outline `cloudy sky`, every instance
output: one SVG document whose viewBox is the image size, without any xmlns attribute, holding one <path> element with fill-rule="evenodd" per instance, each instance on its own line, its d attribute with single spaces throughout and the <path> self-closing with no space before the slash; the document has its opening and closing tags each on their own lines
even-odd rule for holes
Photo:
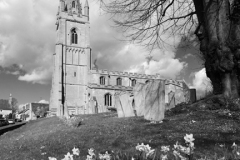
<svg viewBox="0 0 240 160">
<path fill-rule="evenodd" d="M 0 0 L 0 91 L 0 99 L 7 99 L 10 93 L 19 100 L 19 104 L 30 102 L 34 102 L 42 100 L 49 101 L 50 95 L 52 69 L 52 55 L 54 51 L 55 44 L 56 16 L 59 0 L 25 0 Z M 124 38 L 121 32 L 113 27 L 113 24 L 108 15 L 102 12 L 96 0 L 89 0 L 90 11 L 91 39 L 91 47 L 93 50 L 93 59 L 97 59 L 98 68 L 116 71 L 126 71 L 143 73 L 148 74 L 153 74 L 160 73 L 162 77 L 176 79 L 184 79 L 189 85 L 198 89 L 199 94 L 203 92 L 207 85 L 205 71 L 200 60 L 196 55 L 197 51 L 194 47 L 186 48 L 178 48 L 179 38 L 167 38 L 166 41 L 173 45 L 160 50 L 154 50 L 151 54 L 154 59 L 148 64 L 145 57 L 150 54 L 148 50 L 140 46 L 121 41 Z M 83 5 L 86 2 L 82 0 Z"/>
</svg>

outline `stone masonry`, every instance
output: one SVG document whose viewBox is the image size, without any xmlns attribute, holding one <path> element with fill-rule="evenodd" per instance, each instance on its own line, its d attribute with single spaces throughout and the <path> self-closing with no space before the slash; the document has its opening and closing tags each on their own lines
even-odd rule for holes
<svg viewBox="0 0 240 160">
<path fill-rule="evenodd" d="M 63 105 L 67 105 L 69 114 L 89 114 L 94 112 L 89 109 L 90 102 L 96 105 L 98 113 L 107 111 L 108 108 L 114 108 L 114 94 L 121 92 L 132 92 L 133 88 L 136 83 L 146 83 L 151 80 L 162 79 L 162 78 L 159 74 L 153 75 L 140 74 L 123 72 L 93 69 L 92 64 L 92 54 L 90 46 L 90 33 L 89 10 L 88 0 L 83 7 L 79 0 L 61 0 L 58 9 L 56 25 L 56 41 L 55 52 L 53 55 L 53 61 L 54 69 L 52 77 L 52 84 L 50 102 L 50 112 L 59 116 L 63 114 Z M 178 99 L 178 103 L 189 101 L 189 89 L 184 80 L 165 80 L 166 89 L 165 96 L 165 103 L 168 104 L 168 93 L 171 91 L 178 91 L 178 95 L 181 91 L 181 100 Z"/>
</svg>

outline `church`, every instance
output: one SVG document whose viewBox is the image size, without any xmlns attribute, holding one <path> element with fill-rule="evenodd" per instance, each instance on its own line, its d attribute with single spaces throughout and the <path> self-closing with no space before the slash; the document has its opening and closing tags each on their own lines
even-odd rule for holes
<svg viewBox="0 0 240 160">
<path fill-rule="evenodd" d="M 177 104 L 183 102 L 188 102 L 190 98 L 190 90 L 185 81 L 183 80 L 176 80 L 164 79 L 160 74 L 150 75 L 117 71 L 112 71 L 97 69 L 99 68 L 93 66 L 92 61 L 93 54 L 90 43 L 90 34 L 89 7 L 88 0 L 85 1 L 84 8 L 79 0 L 61 0 L 58 9 L 56 25 L 56 39 L 55 52 L 53 55 L 53 64 L 54 68 L 52 78 L 52 84 L 50 102 L 50 112 L 58 116 L 63 114 L 65 106 L 67 106 L 68 112 L 70 114 L 89 114 L 105 112 L 114 107 L 115 101 L 115 95 L 121 92 L 132 92 L 136 83 L 148 83 L 149 81 L 160 80 L 165 81 L 165 102 L 167 106 L 171 103 Z M 94 102 L 96 107 L 95 111 L 89 107 L 91 102 Z"/>
</svg>

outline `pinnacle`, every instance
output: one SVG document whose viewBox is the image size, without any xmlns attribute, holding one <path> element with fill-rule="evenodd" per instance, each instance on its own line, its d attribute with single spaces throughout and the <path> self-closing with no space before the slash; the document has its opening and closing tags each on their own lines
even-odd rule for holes
<svg viewBox="0 0 240 160">
<path fill-rule="evenodd" d="M 86 0 L 85 5 L 85 7 L 89 7 L 88 0 Z"/>
</svg>

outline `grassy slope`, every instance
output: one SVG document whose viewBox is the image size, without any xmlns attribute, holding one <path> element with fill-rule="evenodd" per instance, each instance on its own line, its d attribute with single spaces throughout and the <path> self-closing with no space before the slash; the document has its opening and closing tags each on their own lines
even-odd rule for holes
<svg viewBox="0 0 240 160">
<path fill-rule="evenodd" d="M 82 115 L 83 123 L 79 128 L 72 128 L 64 125 L 62 121 L 55 117 L 33 121 L 18 129 L 0 136 L 0 159 L 18 159 L 22 160 L 35 159 L 48 159 L 47 157 L 52 156 L 50 157 L 64 158 L 64 154 L 71 151 L 74 146 L 80 148 L 80 154 L 86 156 L 88 148 L 92 147 L 98 151 L 115 150 L 134 151 L 137 143 L 147 143 L 153 148 L 159 148 L 163 145 L 173 145 L 177 140 L 182 144 L 184 144 L 183 137 L 186 134 L 193 133 L 195 139 L 196 155 L 202 154 L 206 155 L 211 153 L 213 150 L 217 151 L 216 144 L 221 144 L 226 143 L 229 147 L 234 141 L 239 145 L 240 133 L 239 120 L 233 119 L 227 116 L 222 116 L 216 111 L 191 111 L 193 112 L 183 113 L 171 116 L 167 116 L 163 123 L 159 124 L 151 124 L 141 117 L 125 118 L 117 118 L 115 114 L 111 113 L 95 115 Z M 191 120 L 197 121 L 191 124 Z M 46 152 L 46 155 L 40 155 L 45 152 Z M 42 145 L 45 147 L 41 149 Z"/>
</svg>

